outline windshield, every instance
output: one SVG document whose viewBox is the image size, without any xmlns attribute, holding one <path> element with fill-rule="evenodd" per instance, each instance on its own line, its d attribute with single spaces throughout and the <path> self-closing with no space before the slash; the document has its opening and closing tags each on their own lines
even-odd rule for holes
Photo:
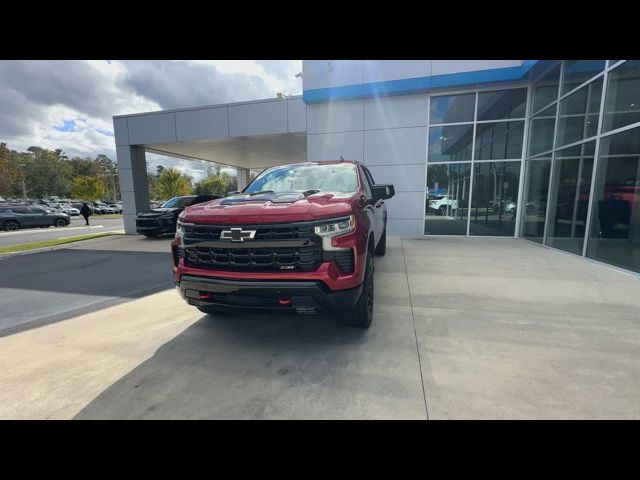
<svg viewBox="0 0 640 480">
<path fill-rule="evenodd" d="M 194 197 L 173 197 L 160 206 L 163 208 L 182 208 L 190 204 Z"/>
<path fill-rule="evenodd" d="M 272 168 L 262 173 L 245 189 L 243 193 L 252 193 L 264 191 L 272 191 L 276 193 L 295 192 L 304 192 L 310 190 L 318 190 L 322 192 L 355 192 L 358 187 L 356 168 L 354 164 L 348 163 L 336 163 L 334 164 L 308 164 L 290 165 Z"/>
</svg>

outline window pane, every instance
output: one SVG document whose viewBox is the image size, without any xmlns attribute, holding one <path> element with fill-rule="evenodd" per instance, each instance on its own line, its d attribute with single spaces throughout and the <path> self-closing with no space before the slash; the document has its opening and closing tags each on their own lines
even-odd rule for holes
<svg viewBox="0 0 640 480">
<path fill-rule="evenodd" d="M 625 268 L 640 272 L 640 127 L 601 139 L 595 187 L 590 237 L 588 243 L 587 256 L 605 262 Z"/>
<path fill-rule="evenodd" d="M 600 72 L 605 68 L 605 60 L 573 60 L 569 61 L 565 61 L 564 75 L 562 85 L 562 94 L 566 93 L 575 88 Z"/>
<path fill-rule="evenodd" d="M 524 118 L 525 114 L 526 98 L 527 90 L 524 88 L 520 89 L 514 89 L 486 92 L 479 93 L 478 102 L 478 120 L 492 120 L 518 118 Z"/>
<path fill-rule="evenodd" d="M 476 151 L 475 160 L 483 160 L 518 159 L 522 157 L 522 147 L 524 131 L 524 121 L 514 122 L 479 123 L 476 127 Z"/>
<path fill-rule="evenodd" d="M 628 61 L 615 68 L 609 72 L 604 114 L 603 127 L 604 132 L 619 128 L 640 121 L 640 61 Z"/>
<path fill-rule="evenodd" d="M 460 161 L 471 161 L 473 124 L 442 127 L 431 127 L 429 131 L 429 142 L 428 161 L 433 162 Z"/>
<path fill-rule="evenodd" d="M 468 200 L 471 168 L 471 163 L 457 163 L 459 164 L 427 165 L 427 198 L 425 208 L 425 234 L 466 235 L 467 225 Z"/>
<path fill-rule="evenodd" d="M 595 141 L 562 150 L 557 152 L 553 164 L 552 182 L 549 207 L 550 211 L 550 223 L 547 234 L 547 245 L 577 254 L 582 255 L 593 166 L 595 146 Z"/>
<path fill-rule="evenodd" d="M 552 149 L 555 125 L 556 105 L 554 105 L 541 112 L 530 120 L 529 146 L 528 149 L 529 155 L 532 156 Z"/>
<path fill-rule="evenodd" d="M 596 135 L 600 104 L 602 92 L 602 78 L 585 86 L 560 102 L 560 109 L 558 123 L 558 129 L 557 146 L 566 145 Z"/>
<path fill-rule="evenodd" d="M 543 239 L 546 209 L 549 177 L 551 162 L 550 158 L 545 157 L 541 159 L 531 160 L 526 160 L 525 181 L 523 199 L 524 210 L 522 214 L 521 236 L 530 240 L 542 243 Z"/>
<path fill-rule="evenodd" d="M 560 66 L 559 64 L 534 83 L 533 91 L 532 114 L 554 101 L 558 99 L 558 92 L 560 72 Z"/>
<path fill-rule="evenodd" d="M 473 168 L 474 176 L 471 211 L 470 235 L 498 235 L 513 236 L 515 231 L 515 222 L 517 210 L 517 204 L 520 170 L 520 161 L 514 162 L 488 162 L 475 164 Z"/>
<path fill-rule="evenodd" d="M 475 93 L 469 93 L 471 94 L 454 95 L 435 97 L 431 97 L 430 110 L 430 123 L 450 123 L 474 121 L 475 97 Z"/>
</svg>

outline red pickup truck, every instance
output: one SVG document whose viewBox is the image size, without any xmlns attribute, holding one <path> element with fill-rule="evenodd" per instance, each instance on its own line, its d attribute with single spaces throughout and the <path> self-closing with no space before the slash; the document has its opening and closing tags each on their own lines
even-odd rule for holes
<svg viewBox="0 0 640 480">
<path fill-rule="evenodd" d="M 188 303 L 209 314 L 237 309 L 305 313 L 334 312 L 349 325 L 365 328 L 370 326 L 373 314 L 374 284 L 374 255 L 385 255 L 387 212 L 384 202 L 395 194 L 393 185 L 375 184 L 371 173 L 359 162 L 342 160 L 307 162 L 269 168 L 256 177 L 244 190 L 213 201 L 187 207 L 178 218 L 176 235 L 172 243 L 174 281 L 181 295 Z"/>
</svg>

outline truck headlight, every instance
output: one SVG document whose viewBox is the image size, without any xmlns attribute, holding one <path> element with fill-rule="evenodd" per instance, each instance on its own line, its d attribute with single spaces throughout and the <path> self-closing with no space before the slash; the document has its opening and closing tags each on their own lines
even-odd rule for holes
<svg viewBox="0 0 640 480">
<path fill-rule="evenodd" d="M 184 225 L 179 219 L 176 226 L 176 232 L 175 237 L 179 244 L 182 245 L 183 243 L 183 239 L 185 231 L 184 229 Z"/>
<path fill-rule="evenodd" d="M 327 221 L 319 224 L 314 227 L 314 232 L 318 235 L 324 237 L 332 237 L 345 234 L 351 232 L 355 229 L 355 215 L 351 215 L 348 217 Z"/>
</svg>

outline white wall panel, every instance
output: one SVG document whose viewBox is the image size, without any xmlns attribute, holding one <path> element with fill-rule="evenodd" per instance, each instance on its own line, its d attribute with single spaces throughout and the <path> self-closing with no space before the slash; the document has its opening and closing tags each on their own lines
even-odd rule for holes
<svg viewBox="0 0 640 480">
<path fill-rule="evenodd" d="M 383 130 L 368 130 L 364 132 L 364 162 L 367 166 L 374 165 L 424 164 L 426 161 L 427 127 L 414 127 L 412 128 L 389 129 Z"/>
<path fill-rule="evenodd" d="M 325 102 L 307 106 L 307 133 L 311 134 L 316 133 L 322 133 L 339 132 L 361 130 L 364 128 L 364 100 L 351 101 Z"/>
<path fill-rule="evenodd" d="M 345 160 L 355 160 L 362 161 L 363 157 L 363 131 L 357 132 L 330 133 L 324 134 L 311 134 L 307 135 L 307 160 L 322 160 L 339 159 L 341 155 Z"/>
<path fill-rule="evenodd" d="M 425 93 L 420 95 L 391 96 L 368 99 L 364 101 L 364 127 L 366 130 L 373 129 L 396 128 L 404 127 L 427 126 L 428 97 Z"/>
</svg>

